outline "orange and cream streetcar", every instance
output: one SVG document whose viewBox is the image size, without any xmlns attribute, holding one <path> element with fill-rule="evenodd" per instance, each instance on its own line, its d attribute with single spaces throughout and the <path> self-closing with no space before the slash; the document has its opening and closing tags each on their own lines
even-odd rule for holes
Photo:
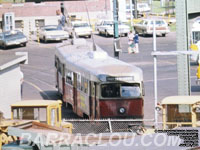
<svg viewBox="0 0 200 150">
<path fill-rule="evenodd" d="M 96 46 L 96 51 L 93 50 L 93 43 L 87 42 L 83 39 L 77 39 L 70 43 L 63 43 L 58 45 L 56 49 L 55 56 L 56 78 L 56 87 L 58 88 L 58 92 L 62 95 L 63 100 L 67 105 L 71 105 L 74 112 L 80 116 L 93 119 L 94 118 L 143 118 L 143 110 L 144 102 L 143 98 L 144 94 L 143 77 L 143 73 L 141 69 L 135 66 L 131 65 L 127 63 L 111 57 L 104 51 L 100 47 Z"/>
</svg>

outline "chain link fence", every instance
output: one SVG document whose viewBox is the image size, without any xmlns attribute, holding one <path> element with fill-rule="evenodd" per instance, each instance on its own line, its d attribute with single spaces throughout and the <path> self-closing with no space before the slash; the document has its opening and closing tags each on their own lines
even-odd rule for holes
<svg viewBox="0 0 200 150">
<path fill-rule="evenodd" d="M 143 127 L 144 124 L 142 123 L 147 122 L 152 122 L 152 124 L 154 120 L 153 119 L 143 120 L 136 120 L 134 119 L 124 120 L 119 119 L 115 120 L 108 119 L 104 120 L 94 120 L 76 119 L 71 119 L 67 120 L 62 120 L 65 122 L 69 122 L 73 124 L 73 132 L 74 134 L 79 133 L 83 134 L 94 133 L 98 134 L 99 133 L 104 133 L 121 132 L 137 132 L 138 129 L 142 129 L 140 128 Z"/>
</svg>

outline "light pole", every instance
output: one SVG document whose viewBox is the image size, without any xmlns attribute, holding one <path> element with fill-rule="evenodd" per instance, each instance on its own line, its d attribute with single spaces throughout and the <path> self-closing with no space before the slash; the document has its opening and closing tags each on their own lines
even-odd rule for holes
<svg viewBox="0 0 200 150">
<path fill-rule="evenodd" d="M 117 0 L 113 0 L 113 11 L 114 25 L 114 57 L 118 59 L 119 59 L 119 51 L 117 50 L 117 46 L 116 45 L 118 44 L 115 44 L 119 41 L 118 37 L 119 39 L 118 26 L 118 1 Z"/>
</svg>

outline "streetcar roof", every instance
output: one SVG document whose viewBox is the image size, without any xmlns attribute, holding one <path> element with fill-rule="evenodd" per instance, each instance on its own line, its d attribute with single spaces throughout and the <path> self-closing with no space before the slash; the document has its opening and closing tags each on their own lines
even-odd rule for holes
<svg viewBox="0 0 200 150">
<path fill-rule="evenodd" d="M 200 96 L 171 96 L 164 98 L 161 103 L 162 104 L 169 104 L 167 105 L 174 104 L 194 104 L 200 102 Z"/>
<path fill-rule="evenodd" d="M 93 51 L 93 45 L 91 42 L 87 42 L 85 39 L 81 40 L 79 39 L 74 45 L 70 44 L 63 43 L 57 46 L 56 54 L 58 58 L 59 57 L 60 61 L 66 65 L 66 68 L 68 68 L 75 72 L 83 74 L 91 80 L 99 80 L 103 81 L 106 77 L 125 77 L 132 76 L 134 77 L 134 81 L 138 81 L 139 82 L 143 80 L 143 74 L 141 69 L 135 66 L 119 60 L 111 57 L 104 51 L 100 48 L 101 47 L 96 46 L 96 51 Z"/>
</svg>

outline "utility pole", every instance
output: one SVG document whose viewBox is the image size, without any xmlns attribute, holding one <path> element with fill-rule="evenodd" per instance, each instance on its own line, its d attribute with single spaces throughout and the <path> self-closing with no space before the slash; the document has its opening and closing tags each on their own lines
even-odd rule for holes
<svg viewBox="0 0 200 150">
<path fill-rule="evenodd" d="M 137 7 L 137 0 L 134 0 L 134 18 L 137 19 L 138 18 Z"/>
<path fill-rule="evenodd" d="M 131 28 L 132 31 L 133 27 L 133 8 L 132 10 L 133 6 L 132 3 L 133 5 L 132 0 L 129 1 L 130 5 L 130 14 Z"/>
<path fill-rule="evenodd" d="M 114 57 L 118 59 L 119 59 L 119 51 L 117 49 L 117 42 L 119 42 L 119 38 L 118 27 L 118 1 L 117 0 L 113 0 L 113 11 L 114 25 Z"/>
</svg>

